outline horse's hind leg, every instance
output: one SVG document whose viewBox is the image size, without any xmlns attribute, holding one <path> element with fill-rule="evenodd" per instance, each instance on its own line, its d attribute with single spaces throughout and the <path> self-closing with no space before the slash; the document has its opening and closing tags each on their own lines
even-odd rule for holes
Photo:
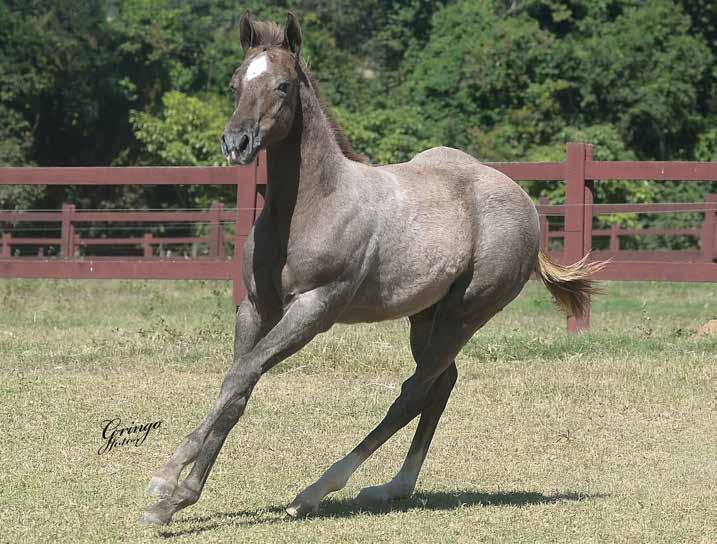
<svg viewBox="0 0 717 544">
<path fill-rule="evenodd" d="M 421 469 L 437 426 L 456 381 L 458 372 L 454 361 L 436 381 L 429 392 L 427 402 L 422 411 L 419 423 L 406 458 L 400 470 L 392 480 L 382 485 L 368 487 L 361 490 L 357 498 L 359 502 L 386 502 L 391 500 L 408 498 L 413 492 Z"/>
<path fill-rule="evenodd" d="M 437 381 L 445 379 L 446 383 L 439 387 L 441 391 L 448 390 L 451 374 L 447 373 L 445 378 L 441 378 L 453 363 L 455 356 L 472 334 L 473 330 L 469 329 L 465 323 L 445 320 L 434 314 L 435 307 L 430 313 L 429 328 L 422 332 L 426 332 L 424 347 L 417 356 L 417 370 L 402 386 L 400 395 L 391 406 L 382 422 L 351 452 L 328 469 L 321 478 L 301 492 L 289 506 L 286 511 L 293 516 L 308 514 L 316 511 L 322 498 L 329 493 L 342 489 L 355 470 L 374 452 L 399 430 L 407 424 L 423 410 Z M 436 411 L 443 402 L 436 403 L 433 416 L 427 417 L 422 426 L 427 432 L 422 434 L 416 445 L 416 452 L 433 431 L 428 432 L 430 427 L 436 428 L 431 422 L 434 417 L 437 423 Z M 412 318 L 412 329 L 416 326 Z M 446 399 L 449 391 L 443 393 Z"/>
<path fill-rule="evenodd" d="M 418 476 L 428 451 L 432 439 L 438 424 L 457 379 L 457 369 L 454 360 L 450 365 L 437 379 L 428 394 L 426 403 L 422 410 L 420 420 L 406 458 L 398 474 L 390 481 L 382 485 L 368 487 L 361 490 L 357 500 L 364 502 L 383 502 L 395 499 L 407 498 L 413 493 Z M 425 312 L 411 318 L 411 348 L 415 361 L 419 364 L 430 341 L 433 321 Z"/>
</svg>

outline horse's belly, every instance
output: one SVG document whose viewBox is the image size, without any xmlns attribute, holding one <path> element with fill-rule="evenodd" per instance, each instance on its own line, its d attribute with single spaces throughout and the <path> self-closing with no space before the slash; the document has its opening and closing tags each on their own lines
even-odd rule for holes
<svg viewBox="0 0 717 544">
<path fill-rule="evenodd" d="M 393 275 L 385 270 L 380 274 L 367 278 L 354 296 L 350 305 L 344 310 L 339 318 L 339 322 L 348 323 L 383 321 L 413 315 L 433 305 L 444 297 L 460 272 L 459 266 L 442 262 L 443 266 L 428 266 L 421 272 L 404 267 L 398 267 Z"/>
<path fill-rule="evenodd" d="M 357 297 L 341 315 L 338 320 L 341 323 L 352 323 L 384 321 L 414 315 L 438 302 L 447 292 L 450 285 L 442 289 L 434 288 L 422 294 L 424 296 L 405 298 L 395 297 L 390 300 L 381 301 L 375 298 Z"/>
</svg>

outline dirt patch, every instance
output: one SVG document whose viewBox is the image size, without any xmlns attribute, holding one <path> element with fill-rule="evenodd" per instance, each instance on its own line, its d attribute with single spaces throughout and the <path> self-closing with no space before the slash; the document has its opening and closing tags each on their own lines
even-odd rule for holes
<svg viewBox="0 0 717 544">
<path fill-rule="evenodd" d="M 717 336 L 717 319 L 712 319 L 699 328 L 696 334 L 696 338 L 703 338 L 708 337 Z"/>
</svg>

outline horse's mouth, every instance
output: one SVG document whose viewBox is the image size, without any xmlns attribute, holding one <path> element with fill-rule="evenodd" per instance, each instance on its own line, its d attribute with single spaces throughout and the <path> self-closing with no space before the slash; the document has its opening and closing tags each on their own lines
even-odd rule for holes
<svg viewBox="0 0 717 544">
<path fill-rule="evenodd" d="M 227 138 L 226 135 L 221 138 L 221 147 L 223 155 L 230 164 L 246 165 L 254 161 L 261 147 L 261 143 L 260 139 L 256 137 L 252 137 L 248 134 L 244 133 L 237 137 L 232 135 Z"/>
<path fill-rule="evenodd" d="M 233 149 L 226 157 L 227 161 L 231 164 L 236 165 L 245 165 L 251 163 L 256 158 L 256 153 L 252 153 L 244 154 L 240 153 L 237 149 Z"/>
<path fill-rule="evenodd" d="M 259 151 L 258 148 L 247 153 L 243 154 L 237 151 L 236 149 L 232 150 L 227 159 L 231 164 L 238 165 L 246 165 L 254 161 Z"/>
</svg>

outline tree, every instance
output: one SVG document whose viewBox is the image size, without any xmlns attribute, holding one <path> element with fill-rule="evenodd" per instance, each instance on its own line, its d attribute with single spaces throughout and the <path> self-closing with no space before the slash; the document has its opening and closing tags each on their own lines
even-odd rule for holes
<svg viewBox="0 0 717 544">
<path fill-rule="evenodd" d="M 50 165 L 214 164 L 220 161 L 216 141 L 232 106 L 227 81 L 243 59 L 237 23 L 247 10 L 258 19 L 284 22 L 288 8 L 299 13 L 304 34 L 303 56 L 356 148 L 376 162 L 402 161 L 423 148 L 438 144 L 461 148 L 485 160 L 538 160 L 563 157 L 565 141 L 576 138 L 595 142 L 599 153 L 613 159 L 716 159 L 717 6 L 706 0 L 357 0 L 249 0 L 240 5 L 228 0 L 0 0 L 0 163 Z M 0 193 L 0 206 L 56 207 L 66 198 L 88 207 L 195 206 L 214 197 L 207 189 L 140 191 L 133 187 L 78 188 L 50 187 Z M 628 184 L 599 184 L 599 199 L 696 198 L 710 187 Z M 534 196 L 547 192 L 557 199 L 559 189 L 534 186 Z"/>
<path fill-rule="evenodd" d="M 188 96 L 177 91 L 171 91 L 162 96 L 163 110 L 157 115 L 137 111 L 131 112 L 131 121 L 137 138 L 142 145 L 143 151 L 139 162 L 146 164 L 159 164 L 173 166 L 217 166 L 224 163 L 219 144 L 219 138 L 228 117 L 217 99 L 210 97 L 205 100 Z M 162 196 L 185 207 L 208 206 L 217 198 L 231 202 L 236 189 L 231 187 L 176 186 L 169 189 L 165 188 Z M 172 191 L 174 195 L 167 195 L 168 190 Z"/>
</svg>

